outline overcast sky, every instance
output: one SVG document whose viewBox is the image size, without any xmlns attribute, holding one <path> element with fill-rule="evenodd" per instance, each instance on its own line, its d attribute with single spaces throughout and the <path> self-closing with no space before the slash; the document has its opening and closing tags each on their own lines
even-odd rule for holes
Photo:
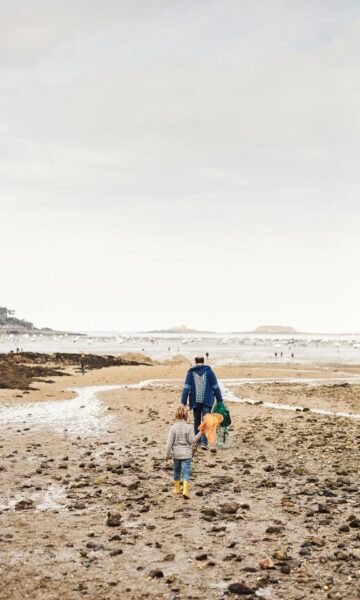
<svg viewBox="0 0 360 600">
<path fill-rule="evenodd" d="M 37 325 L 79 330 L 132 330 L 164 328 L 181 323 L 201 329 L 244 330 L 263 324 L 291 325 L 306 331 L 360 331 L 360 280 L 358 272 L 360 253 L 360 9 L 359 0 L 70 0 L 0 0 L 0 304 L 16 309 L 17 315 L 34 321 Z"/>
</svg>

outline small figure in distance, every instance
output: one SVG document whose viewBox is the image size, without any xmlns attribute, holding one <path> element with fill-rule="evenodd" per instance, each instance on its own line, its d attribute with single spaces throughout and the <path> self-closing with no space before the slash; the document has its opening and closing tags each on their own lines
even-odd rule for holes
<svg viewBox="0 0 360 600">
<path fill-rule="evenodd" d="M 209 353 L 207 351 L 205 357 L 206 355 L 206 361 L 208 362 L 209 357 Z"/>
<path fill-rule="evenodd" d="M 80 369 L 83 375 L 85 374 L 85 356 L 83 352 L 80 356 L 80 362 L 79 360 L 80 365 Z"/>
<path fill-rule="evenodd" d="M 195 359 L 195 365 L 188 370 L 186 377 L 182 394 L 181 402 L 185 407 L 189 397 L 189 404 L 194 416 L 194 426 L 195 436 L 198 432 L 198 428 L 202 419 L 206 414 L 211 413 L 214 402 L 214 396 L 219 404 L 223 402 L 221 391 L 215 374 L 210 366 L 204 364 L 204 356 L 197 356 Z M 204 451 L 208 449 L 207 437 L 203 434 L 201 438 L 201 447 Z"/>
</svg>

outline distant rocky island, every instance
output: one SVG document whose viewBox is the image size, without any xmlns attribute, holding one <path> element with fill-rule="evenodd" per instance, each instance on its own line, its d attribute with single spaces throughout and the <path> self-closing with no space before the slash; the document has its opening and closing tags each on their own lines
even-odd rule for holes
<svg viewBox="0 0 360 600">
<path fill-rule="evenodd" d="M 290 326 L 270 325 L 264 325 L 256 328 L 253 332 L 253 333 L 260 334 L 298 334 L 299 332 L 294 328 Z"/>
<path fill-rule="evenodd" d="M 179 334 L 200 333 L 206 333 L 195 329 L 189 328 L 183 324 L 177 326 L 173 326 L 167 329 L 157 330 L 153 330 L 147 333 L 171 333 Z"/>
</svg>

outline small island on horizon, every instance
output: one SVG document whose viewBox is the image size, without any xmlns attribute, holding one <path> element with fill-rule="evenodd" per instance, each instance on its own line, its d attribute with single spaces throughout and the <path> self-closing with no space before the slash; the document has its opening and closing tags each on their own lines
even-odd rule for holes
<svg viewBox="0 0 360 600">
<path fill-rule="evenodd" d="M 298 331 L 293 327 L 289 326 L 273 325 L 264 325 L 256 328 L 252 333 L 263 334 L 297 334 L 302 333 Z"/>
</svg>

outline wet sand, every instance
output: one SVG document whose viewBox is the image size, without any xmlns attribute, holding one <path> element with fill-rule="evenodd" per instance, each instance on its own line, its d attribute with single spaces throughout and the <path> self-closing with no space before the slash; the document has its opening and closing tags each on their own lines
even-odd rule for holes
<svg viewBox="0 0 360 600">
<path fill-rule="evenodd" d="M 112 367 L 80 375 L 69 369 L 69 377 L 52 377 L 54 384 L 36 383 L 37 391 L 0 390 L 0 493 L 0 599 L 68 599 L 163 598 L 167 599 L 244 597 L 282 599 L 333 598 L 354 599 L 360 597 L 360 488 L 359 473 L 360 419 L 311 413 L 309 408 L 360 414 L 360 367 L 341 365 L 264 365 L 217 368 L 217 373 L 229 398 L 242 400 L 228 403 L 233 419 L 229 448 L 214 453 L 198 451 L 193 462 L 190 502 L 173 496 L 171 463 L 163 460 L 164 441 L 177 405 L 186 368 L 182 366 L 152 366 Z M 271 409 L 262 403 L 289 405 L 295 410 Z M 270 558 L 274 566 L 267 571 L 260 568 L 259 561 Z M 114 517 L 115 527 L 107 524 L 109 511 Z"/>
</svg>

